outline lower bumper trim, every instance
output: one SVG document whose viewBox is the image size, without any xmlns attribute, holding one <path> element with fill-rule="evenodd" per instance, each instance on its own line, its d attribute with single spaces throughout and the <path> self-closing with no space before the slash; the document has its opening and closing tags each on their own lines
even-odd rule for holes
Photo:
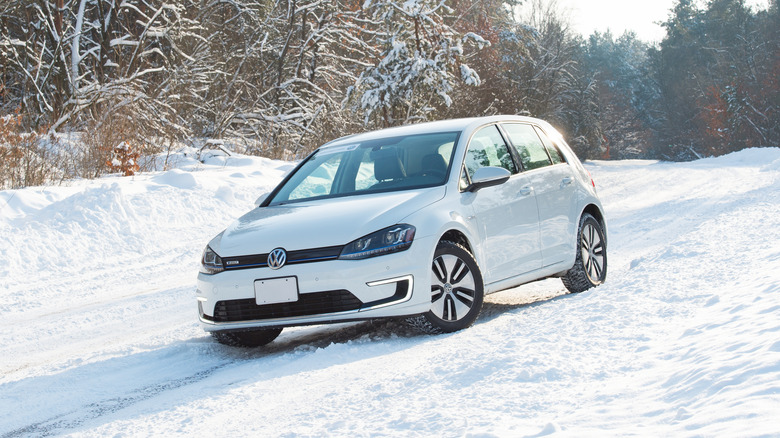
<svg viewBox="0 0 780 438">
<path fill-rule="evenodd" d="M 299 300 L 295 302 L 264 305 L 257 305 L 254 298 L 222 301 L 216 303 L 213 317 L 205 314 L 201 317 L 208 322 L 223 323 L 298 317 L 358 310 L 363 303 L 346 289 L 307 294 L 301 294 Z"/>
<path fill-rule="evenodd" d="M 213 317 L 204 313 L 202 303 L 198 302 L 201 320 L 205 323 L 210 324 L 242 323 L 247 322 L 292 319 L 308 317 L 332 316 L 340 320 L 350 314 L 377 309 L 405 302 L 411 299 L 413 288 L 413 275 L 406 276 L 368 283 L 369 287 L 396 283 L 395 293 L 391 296 L 380 300 L 364 303 L 347 290 L 338 290 L 303 294 L 299 295 L 298 301 L 263 305 L 258 305 L 254 298 L 218 301 L 215 305 Z"/>
</svg>

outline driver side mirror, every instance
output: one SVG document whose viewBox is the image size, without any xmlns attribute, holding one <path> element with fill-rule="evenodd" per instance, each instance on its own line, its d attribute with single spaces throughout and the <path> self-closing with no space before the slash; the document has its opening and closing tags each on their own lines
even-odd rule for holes
<svg viewBox="0 0 780 438">
<path fill-rule="evenodd" d="M 472 183 L 464 190 L 471 192 L 475 192 L 483 188 L 499 185 L 505 183 L 511 176 L 511 172 L 504 168 L 492 166 L 483 167 L 476 170 L 472 178 Z"/>
</svg>

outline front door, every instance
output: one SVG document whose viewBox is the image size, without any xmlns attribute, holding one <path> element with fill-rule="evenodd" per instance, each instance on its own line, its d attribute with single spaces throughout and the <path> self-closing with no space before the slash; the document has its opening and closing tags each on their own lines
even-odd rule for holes
<svg viewBox="0 0 780 438">
<path fill-rule="evenodd" d="M 483 269 L 486 284 L 502 280 L 541 268 L 542 264 L 540 244 L 539 215 L 533 188 L 526 175 L 518 171 L 507 146 L 495 124 L 481 129 L 471 139 L 465 160 L 465 170 L 471 177 L 478 168 L 490 166 L 502 167 L 514 173 L 506 183 L 496 186 L 484 188 L 475 193 L 463 192 L 463 201 L 471 204 L 485 248 Z"/>
</svg>

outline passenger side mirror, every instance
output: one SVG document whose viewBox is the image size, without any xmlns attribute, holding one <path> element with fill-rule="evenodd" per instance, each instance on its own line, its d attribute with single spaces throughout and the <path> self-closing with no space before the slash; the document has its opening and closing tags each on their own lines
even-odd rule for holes
<svg viewBox="0 0 780 438">
<path fill-rule="evenodd" d="M 266 199 L 268 197 L 269 193 L 264 193 L 259 196 L 254 203 L 255 207 L 259 207 Z"/>
<path fill-rule="evenodd" d="M 499 167 L 490 166 L 488 167 L 483 167 L 476 170 L 472 178 L 472 182 L 466 189 L 466 191 L 475 192 L 483 188 L 499 185 L 505 183 L 511 176 L 511 172 L 506 169 Z"/>
</svg>

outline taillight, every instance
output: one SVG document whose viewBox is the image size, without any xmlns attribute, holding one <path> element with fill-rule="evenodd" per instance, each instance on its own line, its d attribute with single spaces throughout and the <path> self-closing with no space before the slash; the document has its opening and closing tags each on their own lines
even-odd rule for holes
<svg viewBox="0 0 780 438">
<path fill-rule="evenodd" d="M 590 172 L 588 171 L 587 171 L 591 181 L 592 185 L 594 189 L 596 188 L 594 179 L 593 178 Z"/>
</svg>

